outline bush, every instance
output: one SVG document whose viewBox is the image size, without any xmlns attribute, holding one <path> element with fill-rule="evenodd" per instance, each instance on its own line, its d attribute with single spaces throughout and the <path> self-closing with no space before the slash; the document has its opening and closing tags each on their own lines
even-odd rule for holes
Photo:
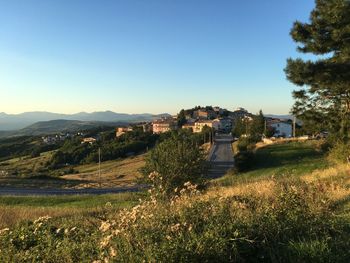
<svg viewBox="0 0 350 263">
<path fill-rule="evenodd" d="M 331 148 L 329 152 L 328 159 L 332 162 L 338 164 L 342 164 L 348 162 L 349 162 L 350 156 L 350 143 L 346 143 L 338 141 Z"/>
<path fill-rule="evenodd" d="M 237 145 L 238 151 L 251 151 L 255 149 L 255 144 L 260 140 L 257 140 L 257 138 L 250 136 L 248 137 L 243 137 L 238 140 L 238 144 Z"/>
<path fill-rule="evenodd" d="M 156 172 L 158 179 L 151 182 L 158 188 L 163 190 L 165 195 L 172 195 L 174 189 L 182 186 L 185 182 L 200 183 L 203 181 L 203 176 L 205 172 L 205 157 L 202 149 L 186 136 L 174 135 L 170 138 L 165 140 L 157 145 L 151 152 L 146 161 L 146 165 L 143 172 L 147 178 L 151 173 Z"/>
<path fill-rule="evenodd" d="M 235 165 L 234 167 L 235 171 L 240 172 L 246 171 L 250 169 L 250 168 L 254 166 L 254 153 L 251 151 L 239 151 L 234 157 L 234 161 Z"/>
</svg>

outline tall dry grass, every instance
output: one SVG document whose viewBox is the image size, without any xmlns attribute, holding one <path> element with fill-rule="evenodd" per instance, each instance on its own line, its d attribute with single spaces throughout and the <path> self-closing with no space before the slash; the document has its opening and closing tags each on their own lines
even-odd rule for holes
<svg viewBox="0 0 350 263">
<path fill-rule="evenodd" d="M 75 208 L 62 208 L 48 207 L 44 207 L 12 206 L 14 207 L 6 206 L 0 206 L 0 228 L 12 227 L 18 223 L 22 221 L 30 220 L 34 220 L 38 218 L 43 216 L 58 217 L 65 217 L 75 215 L 80 215 L 84 214 L 84 210 Z"/>
</svg>

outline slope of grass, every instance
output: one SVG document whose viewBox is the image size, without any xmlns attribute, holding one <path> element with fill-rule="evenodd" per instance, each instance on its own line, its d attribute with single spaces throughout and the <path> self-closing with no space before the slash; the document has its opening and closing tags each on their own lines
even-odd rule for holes
<svg viewBox="0 0 350 263">
<path fill-rule="evenodd" d="M 327 168 L 328 164 L 325 158 L 325 154 L 317 149 L 317 142 L 311 142 L 292 142 L 281 144 L 270 145 L 266 147 L 261 148 L 256 151 L 254 160 L 250 170 L 246 172 L 235 174 L 232 171 L 225 176 L 217 180 L 214 184 L 223 186 L 227 184 L 227 186 L 239 183 L 246 183 L 251 181 L 267 179 L 272 177 L 277 179 L 288 178 L 295 178 L 311 172 L 317 169 L 322 169 Z"/>
<path fill-rule="evenodd" d="M 17 178 L 18 177 L 22 177 L 35 176 L 41 169 L 45 168 L 47 162 L 51 157 L 54 152 L 55 151 L 48 151 L 50 152 L 45 152 L 40 154 L 40 156 L 33 158 L 32 159 L 29 155 L 27 156 L 18 157 L 10 159 L 0 162 L 0 171 L 4 171 L 11 175 L 15 174 Z"/>
<path fill-rule="evenodd" d="M 53 177 L 49 176 L 37 176 L 36 170 L 43 168 L 53 152 L 45 152 L 39 157 L 33 158 L 25 157 L 12 159 L 5 162 L 0 162 L 0 187 L 35 188 L 94 188 L 100 186 L 100 179 L 98 175 L 99 166 L 97 163 L 80 165 L 69 167 L 74 168 L 74 173 L 61 176 L 57 176 Z M 139 155 L 118 160 L 107 161 L 101 163 L 101 185 L 106 188 L 120 186 L 127 186 L 134 185 L 136 181 L 141 175 L 139 169 L 144 166 L 144 155 Z M 18 175 L 14 176 L 1 176 L 1 171 L 8 171 L 10 174 L 14 171 L 18 171 Z M 52 173 L 61 174 L 67 173 L 68 168 L 60 169 Z"/>
<path fill-rule="evenodd" d="M 144 162 L 145 156 L 143 153 L 142 155 L 134 156 L 126 158 L 119 160 L 107 161 L 101 163 L 101 173 L 102 185 L 105 187 L 109 187 L 130 185 L 134 185 L 137 179 L 141 177 L 140 168 L 144 167 L 145 161 Z M 62 179 L 78 181 L 84 181 L 76 187 L 94 187 L 98 186 L 99 181 L 98 172 L 99 168 L 99 164 L 95 164 L 86 164 L 82 165 L 74 166 L 76 173 L 72 174 L 68 174 L 61 177 Z"/>
<path fill-rule="evenodd" d="M 85 215 L 86 219 L 90 217 L 89 214 L 100 210 L 107 206 L 115 211 L 124 208 L 130 207 L 136 204 L 140 198 L 143 198 L 145 194 L 141 192 L 139 193 L 126 193 L 97 195 L 84 195 L 62 196 L 27 196 L 23 197 L 17 196 L 0 196 L 0 228 L 13 226 L 17 223 L 24 220 L 34 220 L 40 216 L 63 217 L 68 217 L 80 215 Z"/>
<path fill-rule="evenodd" d="M 156 196 L 148 197 L 132 208 L 119 210 L 104 209 L 86 214 L 78 214 L 51 219 L 42 218 L 33 222 L 22 223 L 10 229 L 0 231 L 0 261 L 5 262 L 39 261 L 66 262 L 148 262 L 348 262 L 350 255 L 350 222 L 348 201 L 350 197 L 349 165 L 333 167 L 327 164 L 324 155 L 317 151 L 313 143 L 291 143 L 283 145 L 274 145 L 258 150 L 255 164 L 251 171 L 241 174 L 232 174 L 218 180 L 204 192 L 199 193 L 193 185 L 185 185 L 182 193 L 170 200 L 156 199 Z"/>
<path fill-rule="evenodd" d="M 65 207 L 80 208 L 88 208 L 102 206 L 108 202 L 110 202 L 115 205 L 118 206 L 125 203 L 131 203 L 136 201 L 144 195 L 143 193 L 135 193 L 130 192 L 130 193 L 107 194 L 101 195 L 78 195 L 56 196 L 0 196 L 0 206 L 8 206 L 15 207 L 13 206 L 40 207 L 48 207 L 61 208 Z"/>
</svg>

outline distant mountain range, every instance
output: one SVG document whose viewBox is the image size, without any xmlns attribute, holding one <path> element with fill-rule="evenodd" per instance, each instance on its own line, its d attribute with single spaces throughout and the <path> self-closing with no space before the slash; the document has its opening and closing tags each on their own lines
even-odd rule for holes
<svg viewBox="0 0 350 263">
<path fill-rule="evenodd" d="M 12 136 L 27 136 L 31 135 L 32 136 L 52 134 L 56 133 L 75 132 L 89 130 L 98 127 L 109 127 L 124 126 L 129 123 L 123 122 L 106 122 L 88 121 L 66 120 L 52 120 L 48 121 L 38 122 L 19 130 L 11 132 L 7 132 L 3 137 Z M 1 138 L 1 132 L 0 135 Z"/>
<path fill-rule="evenodd" d="M 155 115 L 146 113 L 144 114 L 133 114 L 117 113 L 110 111 L 93 112 L 91 113 L 82 112 L 74 114 L 63 114 L 47 112 L 35 111 L 37 112 L 27 112 L 19 114 L 12 114 L 0 113 L 0 131 L 12 131 L 19 130 L 38 122 L 42 122 L 56 120 L 68 120 L 86 122 L 110 122 L 108 123 L 119 122 L 130 123 L 146 121 L 150 121 L 156 118 L 159 118 L 163 116 L 170 116 L 167 113 Z"/>
</svg>

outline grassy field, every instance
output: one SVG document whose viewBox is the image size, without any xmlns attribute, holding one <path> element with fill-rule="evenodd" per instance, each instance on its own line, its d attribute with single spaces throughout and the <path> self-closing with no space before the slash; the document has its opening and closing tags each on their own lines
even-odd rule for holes
<svg viewBox="0 0 350 263">
<path fill-rule="evenodd" d="M 98 195 L 54 196 L 43 197 L 43 196 L 24 197 L 10 196 L 0 196 L 0 228 L 12 226 L 17 223 L 23 220 L 33 220 L 41 216 L 47 215 L 57 218 L 82 216 L 86 218 L 104 209 L 106 203 L 110 203 L 112 209 L 116 210 L 134 205 L 144 194 L 142 193 L 119 193 L 121 194 Z M 80 173 L 68 174 L 57 178 L 51 177 L 35 177 L 22 176 L 0 177 L 0 187 L 35 188 L 76 188 L 99 187 L 100 182 L 97 175 L 98 164 L 83 165 L 75 166 L 74 170 Z M 109 161 L 101 163 L 101 187 L 129 186 L 135 184 L 136 179 L 141 176 L 139 170 L 144 164 L 144 155 L 134 157 L 130 157 L 122 160 Z M 41 156 L 36 158 L 20 158 L 12 159 L 2 163 L 1 167 L 5 167 L 8 169 L 28 170 L 35 165 L 43 165 L 44 161 L 53 153 L 46 153 Z"/>
<path fill-rule="evenodd" d="M 95 260 L 113 262 L 156 262 L 160 261 L 179 262 L 348 262 L 350 241 L 350 191 L 349 166 L 345 164 L 335 166 L 327 162 L 326 154 L 319 151 L 318 142 L 292 142 L 288 143 L 272 145 L 258 149 L 250 171 L 243 173 L 230 173 L 223 177 L 212 182 L 205 191 L 198 193 L 191 185 L 185 187 L 185 193 L 174 198 L 170 201 L 159 200 L 136 194 L 110 195 L 95 197 L 72 197 L 50 198 L 43 200 L 39 198 L 14 198 L 6 197 L 0 199 L 3 209 L 28 209 L 21 214 L 17 212 L 14 216 L 30 219 L 44 215 L 51 210 L 53 219 L 42 218 L 33 222 L 20 223 L 15 226 L 9 222 L 10 229 L 0 230 L 0 246 L 5 247 L 0 252 L 0 258 L 3 262 L 20 261 L 82 262 Z M 34 214 L 35 209 L 47 209 L 43 213 L 39 210 Z M 139 197 L 145 199 L 140 203 L 136 202 Z M 133 208 L 127 208 L 137 203 Z"/>
<path fill-rule="evenodd" d="M 4 171 L 10 175 L 16 172 L 16 176 L 21 177 L 35 176 L 35 175 L 40 169 L 44 168 L 47 162 L 51 157 L 54 152 L 55 151 L 48 151 L 50 152 L 46 152 L 42 153 L 39 157 L 32 158 L 29 156 L 25 156 L 17 158 L 15 158 L 0 162 L 0 171 Z"/>
<path fill-rule="evenodd" d="M 315 185 L 320 185 L 320 192 L 326 192 L 328 197 L 332 200 L 337 208 L 337 213 L 350 219 L 350 168 L 348 164 L 340 165 L 335 165 L 330 163 L 327 159 L 327 154 L 319 150 L 319 142 L 315 141 L 309 141 L 307 142 L 291 142 L 271 145 L 257 149 L 252 167 L 249 171 L 238 174 L 232 171 L 223 177 L 216 180 L 211 183 L 215 190 L 217 188 L 226 189 L 227 194 L 240 193 L 251 193 L 255 191 L 259 193 L 269 193 L 277 183 L 303 183 Z"/>
<path fill-rule="evenodd" d="M 136 184 L 136 180 L 142 176 L 139 170 L 143 167 L 145 163 L 144 158 L 145 158 L 145 154 L 127 158 L 120 160 L 107 161 L 101 163 L 101 172 L 102 186 L 105 187 L 124 186 L 128 186 Z M 75 188 L 95 187 L 99 186 L 99 179 L 98 174 L 99 164 L 87 164 L 83 165 L 75 166 L 74 169 L 78 173 L 64 175 L 60 178 L 68 180 L 81 181 L 81 183 L 75 186 Z"/>
<path fill-rule="evenodd" d="M 0 172 L 4 170 L 3 174 L 0 173 L 0 187 L 39 188 L 90 188 L 99 187 L 101 182 L 101 186 L 106 188 L 120 186 L 130 186 L 135 184 L 137 179 L 141 176 L 139 169 L 144 166 L 144 155 L 130 157 L 120 160 L 107 161 L 101 163 L 101 181 L 100 180 L 98 174 L 99 165 L 95 163 L 91 164 L 72 166 L 68 167 L 74 168 L 74 173 L 61 176 L 52 177 L 50 176 L 37 176 L 36 171 L 44 167 L 53 152 L 47 152 L 38 157 L 34 158 L 24 157 L 11 159 L 4 162 L 0 162 Z M 55 171 L 56 174 L 65 173 L 66 168 Z M 12 176 L 6 176 L 5 172 L 10 174 L 14 171 L 17 171 L 17 174 Z"/>
<path fill-rule="evenodd" d="M 23 220 L 34 220 L 40 216 L 63 217 L 67 217 L 81 215 L 88 217 L 92 214 L 103 210 L 107 205 L 109 209 L 117 210 L 135 205 L 139 199 L 144 197 L 145 193 L 139 192 L 141 193 L 126 193 L 97 195 L 84 195 L 62 196 L 0 196 L 0 228 L 9 227 Z"/>
<path fill-rule="evenodd" d="M 296 178 L 309 173 L 317 169 L 326 169 L 329 165 L 325 157 L 325 153 L 320 151 L 317 146 L 318 142 L 311 142 L 291 142 L 271 145 L 257 149 L 253 163 L 250 170 L 236 175 L 231 171 L 224 177 L 220 178 L 213 183 L 215 183 L 222 186 L 227 185 L 227 186 L 239 183 L 244 183 L 258 180 L 262 180 L 272 178 L 280 179 L 287 178 Z"/>
</svg>

